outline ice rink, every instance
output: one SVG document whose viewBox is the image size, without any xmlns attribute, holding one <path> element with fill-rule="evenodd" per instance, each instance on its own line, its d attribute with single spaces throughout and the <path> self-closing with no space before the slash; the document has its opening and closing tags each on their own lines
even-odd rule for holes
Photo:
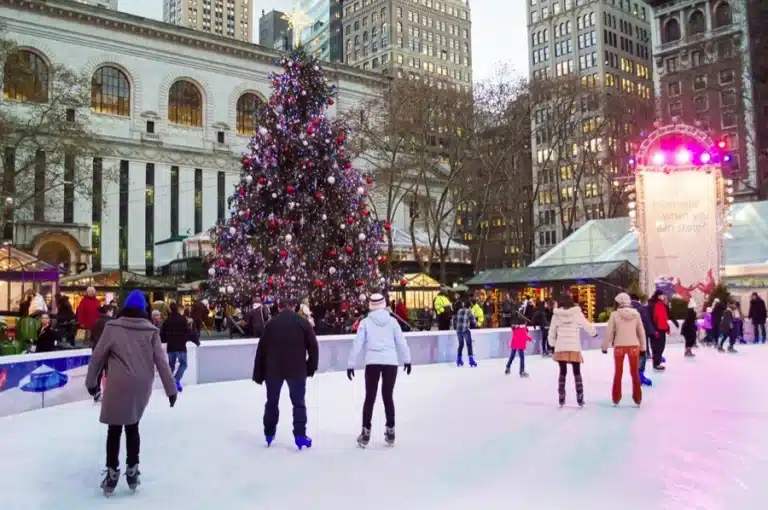
<svg viewBox="0 0 768 510">
<path fill-rule="evenodd" d="M 319 375 L 308 384 L 309 432 L 315 442 L 312 450 L 297 451 L 292 443 L 290 402 L 284 388 L 278 437 L 272 448 L 265 448 L 261 429 L 264 389 L 248 381 L 186 388 L 173 410 L 161 394 L 156 393 L 141 425 L 143 483 L 134 496 L 128 492 L 123 476 L 113 498 L 105 500 L 99 488 L 107 427 L 98 423 L 98 406 L 91 403 L 72 404 L 0 419 L 0 492 L 4 508 L 15 510 L 63 510 L 114 509 L 210 510 L 483 509 L 617 509 L 670 510 L 765 509 L 768 499 L 768 373 L 768 346 L 742 346 L 738 355 L 720 354 L 702 346 L 695 360 L 684 359 L 680 347 L 667 349 L 668 372 L 653 375 L 654 387 L 645 390 L 642 408 L 634 408 L 629 397 L 629 378 L 625 375 L 625 397 L 619 409 L 610 403 L 612 358 L 599 352 L 584 353 L 585 409 L 576 408 L 572 377 L 568 375 L 568 407 L 559 410 L 556 404 L 556 364 L 534 355 L 527 359 L 528 380 L 517 377 L 517 359 L 511 376 L 503 376 L 504 360 L 482 361 L 476 369 L 443 365 L 415 367 L 411 376 L 399 375 L 395 393 L 397 408 L 397 444 L 393 449 L 383 446 L 383 409 L 379 401 L 375 410 L 372 443 L 366 451 L 356 446 L 363 392 L 361 373 L 351 384 L 342 372 Z"/>
</svg>

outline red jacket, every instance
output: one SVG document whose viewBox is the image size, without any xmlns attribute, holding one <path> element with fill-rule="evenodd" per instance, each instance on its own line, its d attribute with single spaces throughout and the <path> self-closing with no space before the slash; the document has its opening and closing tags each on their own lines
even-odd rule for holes
<svg viewBox="0 0 768 510">
<path fill-rule="evenodd" d="M 654 303 L 653 316 L 655 325 L 657 330 L 668 333 L 670 330 L 668 322 L 669 320 L 668 310 L 666 304 L 660 300 L 659 300 Z"/>
<path fill-rule="evenodd" d="M 100 317 L 99 311 L 101 304 L 97 298 L 86 295 L 79 304 L 76 313 L 77 323 L 83 328 L 90 331 Z"/>
</svg>

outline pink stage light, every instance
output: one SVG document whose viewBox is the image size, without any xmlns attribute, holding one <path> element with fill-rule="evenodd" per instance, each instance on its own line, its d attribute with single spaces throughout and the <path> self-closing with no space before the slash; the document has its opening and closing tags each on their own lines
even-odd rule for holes
<svg viewBox="0 0 768 510">
<path fill-rule="evenodd" d="M 701 155 L 700 160 L 702 164 L 706 164 L 710 162 L 711 160 L 711 155 L 708 153 L 706 152 Z"/>
<path fill-rule="evenodd" d="M 686 164 L 690 162 L 691 160 L 691 153 L 690 151 L 686 149 L 682 149 L 676 153 L 676 162 L 679 164 Z"/>
<path fill-rule="evenodd" d="M 665 161 L 665 154 L 662 152 L 657 152 L 653 154 L 652 159 L 652 163 L 655 165 L 663 165 Z"/>
</svg>

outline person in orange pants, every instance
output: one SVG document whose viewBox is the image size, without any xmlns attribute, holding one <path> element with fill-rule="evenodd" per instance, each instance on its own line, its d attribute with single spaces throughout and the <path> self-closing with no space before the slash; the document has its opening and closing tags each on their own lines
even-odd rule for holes
<svg viewBox="0 0 768 510">
<path fill-rule="evenodd" d="M 630 372 L 632 380 L 632 399 L 638 407 L 642 400 L 642 393 L 639 369 L 639 362 L 640 354 L 646 351 L 646 336 L 641 316 L 638 311 L 634 309 L 629 294 L 621 293 L 615 297 L 615 309 L 611 314 L 606 326 L 605 335 L 601 348 L 603 353 L 607 353 L 609 346 L 614 346 L 614 354 L 615 370 L 612 391 L 612 398 L 614 405 L 618 405 L 622 398 L 622 380 L 625 356 L 629 358 Z"/>
</svg>

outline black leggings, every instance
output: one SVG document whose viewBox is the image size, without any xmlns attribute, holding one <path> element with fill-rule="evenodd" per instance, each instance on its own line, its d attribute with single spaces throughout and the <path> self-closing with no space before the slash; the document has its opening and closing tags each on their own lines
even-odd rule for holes
<svg viewBox="0 0 768 510">
<path fill-rule="evenodd" d="M 378 391 L 379 379 L 382 379 L 382 388 L 381 392 L 385 410 L 386 427 L 395 427 L 395 409 L 393 397 L 393 392 L 398 370 L 398 366 L 392 365 L 367 365 L 365 368 L 365 399 L 363 407 L 362 427 L 367 429 L 371 429 L 371 424 L 373 409 L 377 396 Z"/>
<path fill-rule="evenodd" d="M 108 430 L 106 446 L 106 467 L 116 469 L 119 467 L 119 461 L 120 445 L 123 425 L 109 425 Z M 140 442 L 139 427 L 139 423 L 124 426 L 126 434 L 126 448 L 127 452 L 126 463 L 127 467 L 138 465 L 139 461 Z"/>
<path fill-rule="evenodd" d="M 580 376 L 580 368 L 581 364 L 579 363 L 572 362 L 558 361 L 559 369 L 559 374 L 562 378 L 567 376 L 567 368 L 570 363 L 574 376 Z"/>
</svg>

